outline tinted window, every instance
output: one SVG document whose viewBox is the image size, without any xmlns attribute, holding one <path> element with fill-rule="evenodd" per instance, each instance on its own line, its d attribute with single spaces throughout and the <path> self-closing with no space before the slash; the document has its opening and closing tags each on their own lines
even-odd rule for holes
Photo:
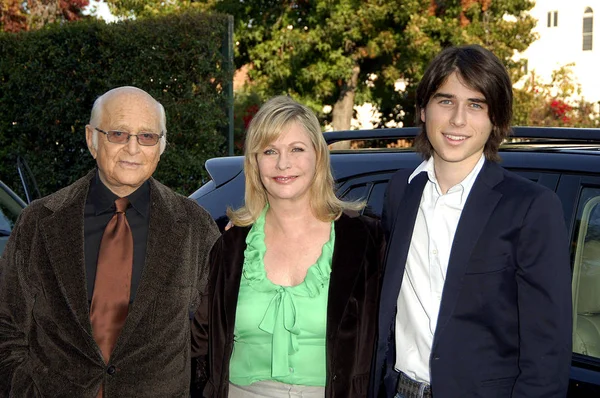
<svg viewBox="0 0 600 398">
<path fill-rule="evenodd" d="M 574 315 L 573 336 L 573 352 L 600 359 L 600 188 L 584 188 L 581 192 L 578 211 L 578 227 L 575 238 L 576 243 L 572 282 Z"/>
<path fill-rule="evenodd" d="M 359 185 L 354 185 L 348 190 L 342 194 L 342 198 L 347 201 L 355 201 L 368 199 L 367 198 L 369 190 L 371 184 L 361 184 Z"/>
<path fill-rule="evenodd" d="M 380 218 L 382 213 L 384 196 L 387 185 L 387 182 L 381 182 L 373 185 L 369 197 L 367 206 L 364 211 L 364 214 L 376 218 Z"/>
<path fill-rule="evenodd" d="M 0 187 L 0 230 L 10 231 L 14 225 L 22 209 L 21 205 L 10 196 L 5 190 Z"/>
<path fill-rule="evenodd" d="M 7 242 L 10 233 L 22 209 L 22 207 L 8 192 L 4 190 L 3 184 L 0 184 L 0 255 L 1 255 Z"/>
</svg>

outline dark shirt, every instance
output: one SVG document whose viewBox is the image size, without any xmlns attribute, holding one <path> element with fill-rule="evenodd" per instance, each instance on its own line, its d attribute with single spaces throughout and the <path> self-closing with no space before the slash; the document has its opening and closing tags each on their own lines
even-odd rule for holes
<svg viewBox="0 0 600 398">
<path fill-rule="evenodd" d="M 118 197 L 103 184 L 96 171 L 96 176 L 91 181 L 84 211 L 84 248 L 86 272 L 87 294 L 88 299 L 91 303 L 94 287 L 98 257 L 101 239 L 105 228 L 115 211 L 115 201 Z M 132 231 L 134 247 L 133 252 L 133 262 L 130 299 L 130 304 L 134 300 L 140 281 L 145 262 L 149 221 L 150 203 L 150 189 L 149 182 L 147 181 L 135 191 L 127 197 L 130 203 L 126 211 L 126 217 Z"/>
</svg>

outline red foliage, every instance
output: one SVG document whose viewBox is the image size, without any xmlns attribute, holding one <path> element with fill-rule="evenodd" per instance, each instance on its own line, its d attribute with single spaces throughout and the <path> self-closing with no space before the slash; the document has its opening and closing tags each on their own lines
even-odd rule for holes
<svg viewBox="0 0 600 398">
<path fill-rule="evenodd" d="M 572 110 L 572 107 L 564 102 L 564 101 L 556 99 L 553 99 L 550 104 L 550 106 L 553 111 L 555 115 L 555 116 L 560 117 L 564 116 L 566 113 Z"/>
<path fill-rule="evenodd" d="M 244 114 L 242 118 L 244 126 L 244 130 L 248 128 L 249 124 L 254 116 L 258 111 L 259 110 L 259 106 L 255 104 L 250 106 L 244 111 Z"/>
<path fill-rule="evenodd" d="M 45 24 L 60 21 L 73 21 L 83 18 L 82 10 L 89 5 L 89 0 L 29 0 L 25 1 L 17 0 L 3 0 L 0 4 L 0 29 L 6 32 L 16 32 L 39 28 Z"/>
<path fill-rule="evenodd" d="M 71 21 L 81 19 L 81 10 L 89 5 L 89 0 L 60 0 L 59 5 L 62 12 L 63 16 L 67 21 Z"/>
<path fill-rule="evenodd" d="M 572 110 L 572 106 L 571 106 L 563 101 L 558 99 L 553 99 L 550 103 L 550 108 L 552 112 L 554 117 L 564 123 L 570 123 L 571 119 L 568 114 Z"/>
<path fill-rule="evenodd" d="M 23 5 L 21 0 L 5 0 L 0 3 L 0 26 L 4 32 L 18 32 L 23 30 L 27 30 L 27 18 L 22 9 Z"/>
</svg>

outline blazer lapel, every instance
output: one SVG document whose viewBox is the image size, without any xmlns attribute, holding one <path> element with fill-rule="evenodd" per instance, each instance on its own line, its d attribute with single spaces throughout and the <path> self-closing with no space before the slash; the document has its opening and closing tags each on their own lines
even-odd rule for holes
<svg viewBox="0 0 600 398">
<path fill-rule="evenodd" d="M 472 252 L 480 236 L 485 233 L 484 229 L 494 209 L 501 198 L 501 194 L 493 189 L 503 178 L 502 169 L 496 164 L 486 160 L 484 166 L 474 184 L 465 204 L 457 227 L 449 259 L 446 280 L 444 286 L 433 346 L 437 343 L 437 338 L 442 332 L 453 312 L 461 289 L 463 284 L 464 276 Z"/>
<path fill-rule="evenodd" d="M 151 204 L 146 257 L 142 276 L 135 299 L 131 307 L 125 324 L 118 339 L 112 355 L 118 354 L 118 350 L 133 333 L 141 318 L 147 313 L 149 305 L 156 299 L 159 292 L 170 274 L 175 272 L 181 261 L 182 246 L 186 239 L 187 221 L 184 216 L 184 210 L 179 208 L 173 194 L 158 186 L 153 179 L 150 179 L 151 186 L 150 195 Z M 174 244 L 166 245 L 164 236 L 169 236 L 169 241 Z M 195 237 L 199 240 L 203 237 Z"/>
<path fill-rule="evenodd" d="M 343 214 L 340 218 L 334 222 L 335 234 L 335 239 L 332 263 L 332 268 L 328 293 L 327 324 L 327 336 L 330 342 L 337 332 L 345 309 L 354 289 L 356 279 L 360 275 L 361 261 L 356 260 L 365 257 L 366 244 L 366 240 L 361 238 L 363 234 L 356 233 L 357 228 L 363 228 L 362 223 L 358 220 L 354 220 L 347 215 Z"/>
<path fill-rule="evenodd" d="M 385 272 L 383 280 L 380 304 L 379 319 L 380 333 L 387 333 L 396 311 L 396 304 L 402 281 L 408 253 L 420 202 L 424 188 L 428 178 L 426 173 L 422 172 L 416 176 L 406 188 L 405 193 L 400 203 L 397 204 L 398 208 L 396 219 L 394 221 L 387 248 L 387 253 L 385 257 Z"/>
<path fill-rule="evenodd" d="M 67 302 L 68 308 L 82 328 L 91 336 L 92 334 L 89 318 L 89 306 L 87 298 L 84 253 L 84 208 L 89 186 L 89 181 L 94 175 L 94 171 L 55 196 L 45 205 L 54 213 L 40 221 L 40 229 L 45 242 L 46 251 L 56 277 L 58 285 Z"/>
</svg>

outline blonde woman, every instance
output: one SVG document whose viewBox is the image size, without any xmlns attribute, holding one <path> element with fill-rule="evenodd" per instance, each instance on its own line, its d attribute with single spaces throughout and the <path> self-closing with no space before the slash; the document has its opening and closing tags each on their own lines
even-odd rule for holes
<svg viewBox="0 0 600 398">
<path fill-rule="evenodd" d="M 316 117 L 312 111 L 288 97 L 281 96 L 269 100 L 256 114 L 248 129 L 245 148 L 245 206 L 228 214 L 234 226 L 223 234 L 212 249 L 209 285 L 192 325 L 192 355 L 200 359 L 200 369 L 206 370 L 204 397 L 290 397 L 295 393 L 303 397 L 366 397 L 375 334 L 383 237 L 378 221 L 355 214 L 364 204 L 343 202 L 335 196 L 328 149 Z"/>
</svg>

